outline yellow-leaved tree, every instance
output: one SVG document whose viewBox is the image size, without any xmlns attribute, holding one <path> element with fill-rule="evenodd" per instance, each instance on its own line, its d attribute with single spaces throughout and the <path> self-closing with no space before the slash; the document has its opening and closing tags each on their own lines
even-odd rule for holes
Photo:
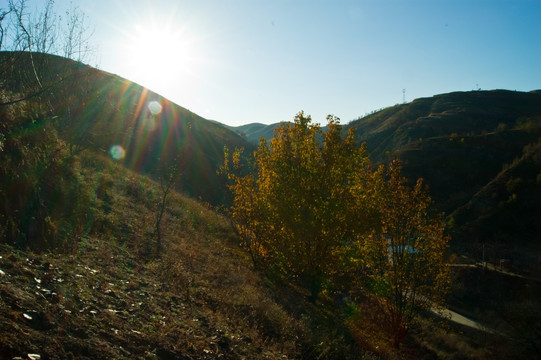
<svg viewBox="0 0 541 360">
<path fill-rule="evenodd" d="M 353 186 L 370 174 L 369 161 L 364 147 L 356 148 L 352 131 L 346 138 L 342 137 L 338 118 L 329 115 L 325 133 L 318 124 L 311 123 L 311 117 L 299 112 L 292 123 L 284 123 L 275 131 L 275 135 L 269 144 L 263 139 L 254 155 L 253 171 L 243 176 L 235 175 L 234 169 L 240 166 L 239 152 L 227 154 L 225 168 L 231 182 L 230 188 L 234 197 L 234 204 L 231 209 L 231 214 L 237 230 L 244 240 L 245 246 L 249 249 L 255 264 L 265 266 L 285 276 L 297 280 L 309 289 L 314 301 L 323 285 L 340 266 L 344 253 L 343 248 L 357 233 L 368 230 L 368 222 L 363 220 L 363 215 L 352 190 Z"/>
<path fill-rule="evenodd" d="M 407 186 L 407 179 L 400 175 L 401 163 L 396 159 L 387 168 L 385 181 L 379 190 L 380 204 L 379 212 L 381 221 L 362 245 L 363 282 L 367 291 L 371 294 L 379 309 L 378 314 L 380 324 L 389 335 L 393 346 L 397 347 L 405 336 L 411 321 L 423 311 L 441 308 L 450 287 L 450 276 L 447 255 L 449 237 L 444 234 L 445 226 L 441 215 L 430 213 L 431 199 L 420 178 L 413 187 Z"/>
</svg>

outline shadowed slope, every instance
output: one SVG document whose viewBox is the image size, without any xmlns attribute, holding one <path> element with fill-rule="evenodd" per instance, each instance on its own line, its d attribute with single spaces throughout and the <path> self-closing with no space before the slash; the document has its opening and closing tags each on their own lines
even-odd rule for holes
<svg viewBox="0 0 541 360">
<path fill-rule="evenodd" d="M 452 223 L 455 227 L 455 241 L 468 243 L 484 241 L 514 243 L 538 242 L 533 234 L 539 234 L 536 226 L 541 212 L 541 203 L 534 201 L 523 201 L 536 199 L 541 185 L 536 179 L 539 169 L 535 157 L 538 152 L 533 150 L 541 137 L 541 92 L 533 91 L 529 93 L 500 90 L 488 91 L 458 92 L 418 99 L 408 104 L 394 106 L 350 123 L 345 128 L 355 128 L 358 143 L 366 142 L 372 159 L 378 162 L 385 162 L 395 157 L 403 159 L 403 173 L 410 179 L 423 177 L 437 208 L 449 214 L 453 213 Z M 506 202 L 515 193 L 519 200 Z M 520 190 L 507 191 L 511 186 Z M 523 175 L 510 175 L 516 171 Z"/>
</svg>

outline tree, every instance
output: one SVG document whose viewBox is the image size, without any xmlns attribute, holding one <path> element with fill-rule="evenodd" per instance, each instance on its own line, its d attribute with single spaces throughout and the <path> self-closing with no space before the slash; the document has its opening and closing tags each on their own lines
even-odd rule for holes
<svg viewBox="0 0 541 360">
<path fill-rule="evenodd" d="M 17 84 L 17 92 L 10 98 L 4 99 L 0 105 L 9 105 L 39 96 L 51 91 L 63 80 L 61 76 L 51 76 L 46 57 L 42 54 L 60 55 L 78 61 L 87 60 L 92 51 L 90 43 L 91 31 L 86 15 L 77 7 L 73 7 L 66 11 L 65 24 L 60 16 L 54 12 L 54 0 L 48 0 L 43 10 L 35 17 L 29 12 L 26 0 L 9 0 L 6 8 L 0 8 L 0 50 L 4 52 L 0 60 L 0 84 L 4 86 Z M 48 79 L 44 80 L 45 75 Z"/>
<path fill-rule="evenodd" d="M 160 200 L 157 205 L 157 209 L 155 226 L 153 236 L 156 240 L 156 254 L 158 257 L 161 255 L 163 246 L 161 224 L 165 211 L 167 207 L 167 202 L 169 194 L 175 183 L 178 179 L 179 174 L 179 170 L 177 164 L 173 164 L 166 169 L 166 171 L 162 171 L 162 175 L 159 176 L 159 181 L 161 193 Z"/>
<path fill-rule="evenodd" d="M 89 56 L 93 51 L 90 41 L 93 32 L 86 15 L 79 7 L 72 7 L 66 11 L 65 16 L 66 20 L 61 53 L 64 57 L 72 59 L 79 62 L 83 61 L 87 61 Z"/>
<path fill-rule="evenodd" d="M 449 238 L 444 233 L 444 223 L 441 216 L 431 214 L 429 210 L 431 200 L 420 178 L 413 187 L 407 186 L 407 179 L 400 175 L 401 166 L 399 161 L 393 161 L 387 169 L 387 178 L 379 194 L 381 221 L 378 227 L 374 228 L 363 248 L 364 257 L 363 262 L 366 289 L 376 296 L 376 301 L 380 306 L 387 330 L 391 338 L 393 346 L 397 347 L 406 334 L 409 324 L 421 311 L 435 309 L 442 305 L 450 287 L 450 276 L 446 255 Z"/>
<path fill-rule="evenodd" d="M 298 280 L 310 290 L 312 300 L 316 299 L 324 283 L 330 279 L 342 261 L 343 248 L 355 235 L 365 231 L 368 227 L 362 203 L 353 196 L 354 192 L 370 174 L 369 163 L 365 148 L 356 148 L 352 131 L 346 138 L 342 138 L 338 118 L 329 115 L 326 133 L 318 124 L 311 124 L 311 117 L 299 112 L 292 123 L 284 123 L 277 129 L 270 145 L 263 139 L 254 155 L 253 172 L 245 175 L 235 175 L 233 170 L 240 166 L 240 155 L 238 151 L 233 154 L 231 163 L 227 160 L 225 167 L 231 181 L 230 187 L 234 198 L 231 214 L 238 232 L 242 237 L 256 265 L 262 265 L 290 278 Z M 226 159 L 231 157 L 226 150 Z"/>
<path fill-rule="evenodd" d="M 71 5 L 66 11 L 63 17 L 56 13 L 54 7 L 54 0 L 47 0 L 43 8 L 36 16 L 32 16 L 27 5 L 27 0 L 8 0 L 7 8 L 0 8 L 0 51 L 13 51 L 33 53 L 42 53 L 59 55 L 77 61 L 86 61 L 93 52 L 93 48 L 90 41 L 93 32 L 87 16 L 79 7 Z"/>
<path fill-rule="evenodd" d="M 0 242 L 36 250 L 59 248 L 69 248 L 77 238 L 81 236 L 88 230 L 89 206 L 92 201 L 91 189 L 87 188 L 82 178 L 79 159 L 69 156 L 66 143 L 58 136 L 49 115 L 45 114 L 35 102 L 26 101 L 0 108 L 0 171 Z"/>
</svg>

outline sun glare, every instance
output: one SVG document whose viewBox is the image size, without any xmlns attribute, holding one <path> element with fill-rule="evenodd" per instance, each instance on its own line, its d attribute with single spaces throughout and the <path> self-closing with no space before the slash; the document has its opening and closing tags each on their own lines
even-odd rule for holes
<svg viewBox="0 0 541 360">
<path fill-rule="evenodd" d="M 155 24 L 145 25 L 137 24 L 130 36 L 130 40 L 127 45 L 127 56 L 128 60 L 126 65 L 130 67 L 130 73 L 134 74 L 135 81 L 141 82 L 144 86 L 154 87 L 158 90 L 170 81 L 182 81 L 182 77 L 189 74 L 193 74 L 197 66 L 197 53 L 195 42 L 186 35 L 182 28 L 174 28 L 170 26 Z"/>
</svg>

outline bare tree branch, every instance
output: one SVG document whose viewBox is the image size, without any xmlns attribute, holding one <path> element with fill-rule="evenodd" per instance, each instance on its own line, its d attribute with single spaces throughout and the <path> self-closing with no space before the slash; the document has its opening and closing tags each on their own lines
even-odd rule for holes
<svg viewBox="0 0 541 360">
<path fill-rule="evenodd" d="M 18 28 L 24 33 L 24 39 L 27 44 L 27 49 L 30 56 L 32 68 L 35 78 L 40 88 L 44 88 L 37 73 L 34 61 L 33 53 L 32 48 L 32 37 L 26 26 L 24 17 L 25 13 L 25 0 L 21 0 L 18 8 L 11 0 L 10 0 L 10 4 L 17 16 L 18 24 L 17 23 Z"/>
<path fill-rule="evenodd" d="M 0 10 L 0 49 L 1 51 L 4 43 L 4 37 L 6 29 L 4 28 L 4 24 L 3 24 L 7 17 L 12 11 L 11 7 L 10 9 L 6 10 Z"/>
<path fill-rule="evenodd" d="M 42 10 L 37 12 L 37 16 L 32 17 L 27 0 L 8 0 L 8 8 L 0 8 L 0 50 L 14 52 L 10 54 L 3 54 L 0 65 L 0 79 L 2 86 L 11 94 L 0 105 L 11 105 L 40 95 L 46 89 L 56 86 L 57 78 L 46 79 L 47 66 L 41 61 L 47 61 L 47 57 L 36 56 L 41 53 L 60 55 L 79 61 L 84 60 L 91 51 L 89 41 L 92 34 L 90 25 L 84 12 L 72 5 L 70 9 L 66 11 L 65 24 L 62 24 L 63 18 L 57 15 L 54 10 L 54 0 L 47 0 Z M 4 87 L 9 84 L 16 84 L 16 88 Z M 28 56 L 24 63 L 22 60 L 24 56 Z"/>
</svg>

